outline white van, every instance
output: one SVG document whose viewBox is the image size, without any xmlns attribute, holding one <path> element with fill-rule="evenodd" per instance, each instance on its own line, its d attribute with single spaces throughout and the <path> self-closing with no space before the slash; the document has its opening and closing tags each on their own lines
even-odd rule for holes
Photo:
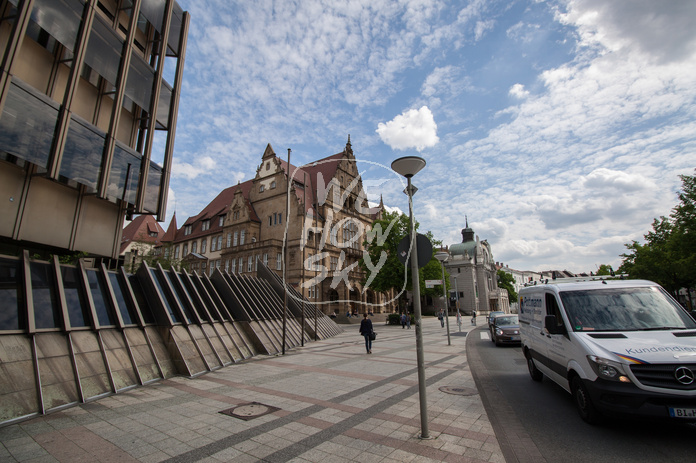
<svg viewBox="0 0 696 463">
<path fill-rule="evenodd" d="M 581 417 L 589 423 L 596 423 L 605 415 L 656 417 L 696 422 L 696 321 L 657 283 L 641 280 L 605 280 L 546 283 L 548 282 L 522 288 L 519 293 L 519 316 L 522 347 L 532 379 L 540 382 L 545 375 L 572 394 Z"/>
</svg>

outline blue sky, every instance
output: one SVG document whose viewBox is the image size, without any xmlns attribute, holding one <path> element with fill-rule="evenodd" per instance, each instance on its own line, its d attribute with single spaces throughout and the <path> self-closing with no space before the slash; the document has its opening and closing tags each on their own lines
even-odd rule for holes
<svg viewBox="0 0 696 463">
<path fill-rule="evenodd" d="M 197 213 L 224 188 L 253 177 L 268 142 L 283 159 L 292 148 L 292 164 L 299 165 L 343 151 L 349 133 L 370 200 L 408 211 L 407 198 L 386 170 L 395 158 L 419 154 L 428 164 L 413 180 L 419 190 L 414 199 L 415 215 L 421 226 L 449 245 L 460 242 L 466 218 L 479 237 L 490 241 L 495 260 L 521 270 L 566 269 L 575 272 L 595 270 L 600 263 L 618 267 L 627 242 L 642 239 L 656 216 L 667 215 L 677 202 L 680 174 L 693 175 L 696 159 L 696 1 L 615 0 L 365 1 L 312 0 L 284 1 L 177 0 L 191 18 L 166 223 L 176 209 L 178 223 Z"/>
</svg>

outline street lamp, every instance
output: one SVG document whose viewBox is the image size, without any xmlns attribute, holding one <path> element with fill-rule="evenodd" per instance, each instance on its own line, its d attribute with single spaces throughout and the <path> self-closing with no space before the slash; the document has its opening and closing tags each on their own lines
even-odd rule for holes
<svg viewBox="0 0 696 463">
<path fill-rule="evenodd" d="M 444 263 L 449 259 L 449 255 L 446 251 L 442 251 L 435 254 L 435 258 L 440 261 L 442 269 L 442 278 L 443 296 L 445 303 L 445 315 L 447 334 L 448 341 L 448 345 L 451 345 L 450 329 L 449 328 L 448 315 L 449 309 L 447 303 L 446 287 L 445 282 Z"/>
<path fill-rule="evenodd" d="M 393 170 L 407 179 L 407 187 L 405 191 L 409 198 L 409 212 L 411 245 L 410 256 L 413 292 L 416 342 L 417 364 L 421 426 L 420 439 L 430 439 L 428 427 L 426 389 L 426 384 L 424 368 L 424 360 L 421 319 L 420 291 L 415 224 L 413 213 L 412 197 L 418 189 L 411 184 L 411 178 L 426 166 L 426 161 L 422 158 L 415 156 L 406 156 L 392 162 L 391 166 Z"/>
</svg>

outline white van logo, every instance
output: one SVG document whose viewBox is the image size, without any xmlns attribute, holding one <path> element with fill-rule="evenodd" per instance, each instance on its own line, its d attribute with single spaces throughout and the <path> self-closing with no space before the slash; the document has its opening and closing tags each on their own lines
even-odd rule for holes
<svg viewBox="0 0 696 463">
<path fill-rule="evenodd" d="M 693 383 L 695 378 L 693 371 L 686 367 L 681 366 L 677 368 L 674 373 L 676 380 L 680 383 L 685 385 L 689 385 Z"/>
</svg>

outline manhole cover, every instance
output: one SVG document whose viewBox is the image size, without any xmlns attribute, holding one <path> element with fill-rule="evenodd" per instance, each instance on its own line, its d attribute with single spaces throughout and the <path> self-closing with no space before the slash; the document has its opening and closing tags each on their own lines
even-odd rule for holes
<svg viewBox="0 0 696 463">
<path fill-rule="evenodd" d="M 441 391 L 450 394 L 466 396 L 469 396 L 478 394 L 478 391 L 475 389 L 463 387 L 457 387 L 443 386 L 438 389 Z"/>
<path fill-rule="evenodd" d="M 270 406 L 255 402 L 245 404 L 241 404 L 235 407 L 218 412 L 244 420 L 250 420 L 276 411 L 281 409 L 276 407 Z"/>
</svg>

